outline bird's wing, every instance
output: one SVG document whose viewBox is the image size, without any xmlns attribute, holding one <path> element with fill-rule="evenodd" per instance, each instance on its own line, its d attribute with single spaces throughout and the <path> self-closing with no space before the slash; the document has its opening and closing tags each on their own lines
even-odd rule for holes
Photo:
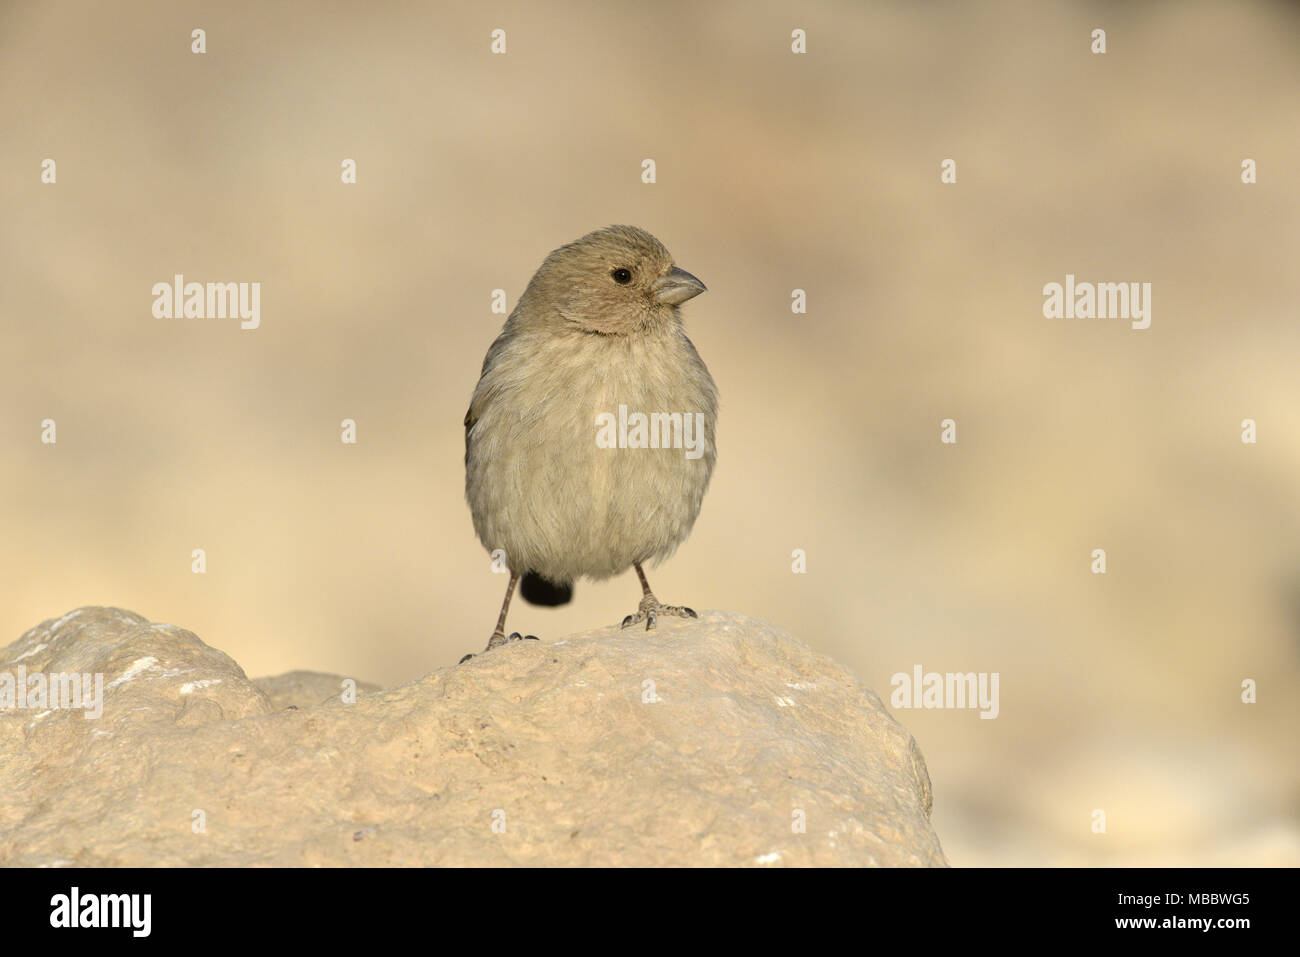
<svg viewBox="0 0 1300 957">
<path fill-rule="evenodd" d="M 506 347 L 509 340 L 505 329 L 490 346 L 485 358 L 480 377 L 464 420 L 467 444 L 470 431 L 481 416 L 494 390 L 489 385 L 490 372 L 494 366 L 497 357 Z"/>
</svg>

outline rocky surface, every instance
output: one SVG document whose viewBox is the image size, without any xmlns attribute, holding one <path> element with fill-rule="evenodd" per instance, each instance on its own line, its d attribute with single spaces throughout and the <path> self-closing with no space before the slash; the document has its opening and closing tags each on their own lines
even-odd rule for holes
<svg viewBox="0 0 1300 957">
<path fill-rule="evenodd" d="M 0 652 L 0 864 L 25 866 L 274 865 L 945 865 L 930 819 L 930 783 L 912 736 L 888 715 L 877 696 L 845 669 L 766 623 L 734 614 L 705 613 L 699 621 L 666 621 L 654 632 L 606 628 L 548 643 L 517 643 L 386 691 L 358 682 L 354 699 L 340 677 L 301 672 L 251 682 L 235 662 L 188 631 L 115 608 L 86 607 L 43 623 Z M 4 696 L 6 673 L 12 689 L 23 674 L 102 674 L 102 715 Z"/>
</svg>

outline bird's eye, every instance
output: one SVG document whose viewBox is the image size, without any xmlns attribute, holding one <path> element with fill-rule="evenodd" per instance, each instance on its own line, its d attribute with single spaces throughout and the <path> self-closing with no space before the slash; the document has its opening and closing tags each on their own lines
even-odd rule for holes
<svg viewBox="0 0 1300 957">
<path fill-rule="evenodd" d="M 626 268 L 617 268 L 612 271 L 611 275 L 615 282 L 622 285 L 630 283 L 632 279 L 632 274 L 630 270 Z"/>
</svg>

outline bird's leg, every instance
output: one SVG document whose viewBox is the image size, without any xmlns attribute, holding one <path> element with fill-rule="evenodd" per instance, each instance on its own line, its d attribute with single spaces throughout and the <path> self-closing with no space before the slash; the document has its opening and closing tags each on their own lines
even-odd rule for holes
<svg viewBox="0 0 1300 957">
<path fill-rule="evenodd" d="M 640 563 L 633 563 L 643 590 L 643 596 L 637 613 L 627 616 L 623 621 L 621 627 L 625 629 L 644 620 L 646 624 L 646 630 L 652 630 L 656 625 L 658 617 L 662 615 L 667 616 L 687 618 L 699 618 L 695 611 L 685 606 L 662 605 L 652 592 Z"/>
<path fill-rule="evenodd" d="M 511 572 L 503 602 L 496 626 L 491 636 L 485 652 L 506 643 L 504 628 L 511 599 L 520 577 L 519 573 Z"/>
<path fill-rule="evenodd" d="M 510 641 L 527 640 L 539 640 L 534 636 L 530 635 L 524 636 L 517 632 L 513 633 L 507 638 L 504 632 L 505 623 L 510 602 L 520 577 L 519 573 L 512 572 L 508 584 L 496 627 L 491 636 L 485 651 L 489 651 Z M 471 653 L 464 656 L 459 663 L 463 663 L 476 655 Z"/>
</svg>

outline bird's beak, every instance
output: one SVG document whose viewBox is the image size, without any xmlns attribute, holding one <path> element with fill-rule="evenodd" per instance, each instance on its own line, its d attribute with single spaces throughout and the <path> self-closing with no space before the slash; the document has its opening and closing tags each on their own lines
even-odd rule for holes
<svg viewBox="0 0 1300 957">
<path fill-rule="evenodd" d="M 671 272 L 655 281 L 652 287 L 653 293 L 657 301 L 662 304 L 678 305 L 705 291 L 707 287 L 697 277 L 675 266 Z"/>
</svg>

